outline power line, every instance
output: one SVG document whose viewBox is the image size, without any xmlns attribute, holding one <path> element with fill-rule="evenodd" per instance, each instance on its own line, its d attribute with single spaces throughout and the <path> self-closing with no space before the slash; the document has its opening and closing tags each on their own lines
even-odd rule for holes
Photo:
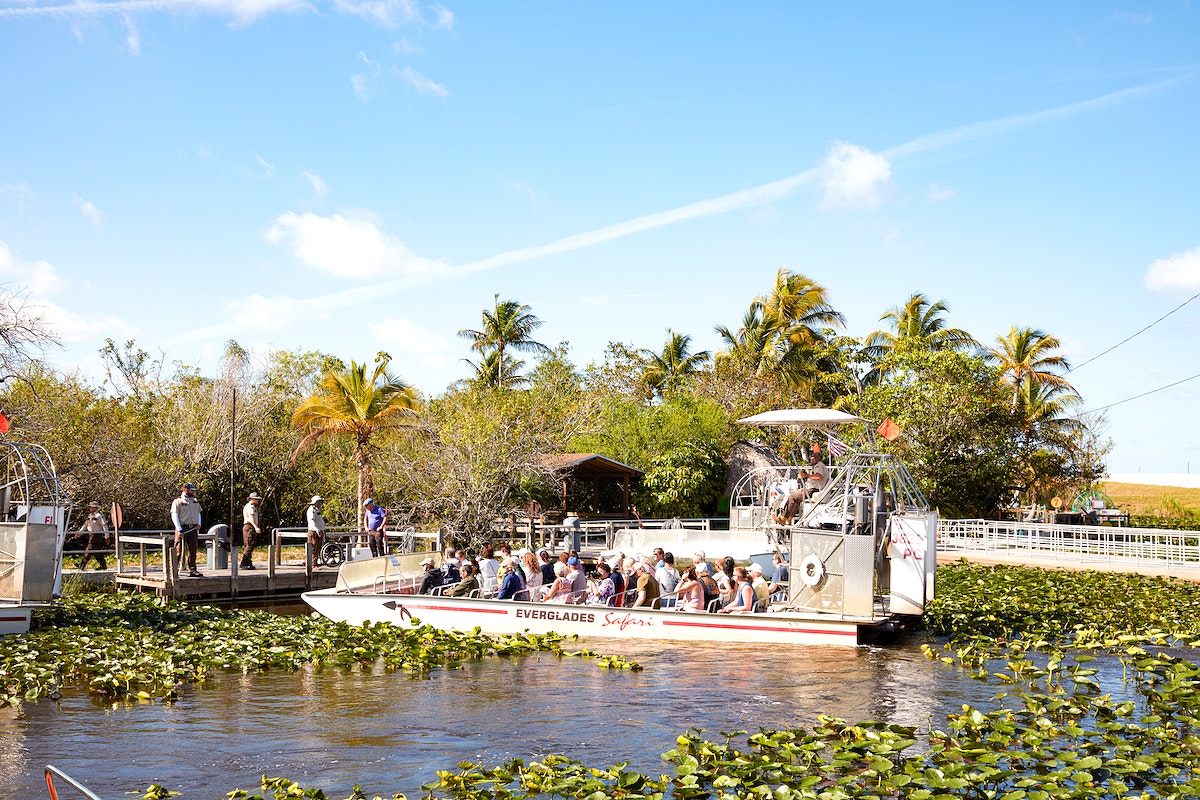
<svg viewBox="0 0 1200 800">
<path fill-rule="evenodd" d="M 1175 382 L 1143 393 L 1132 397 L 1121 400 L 1099 408 L 1086 411 L 1074 416 L 1079 417 L 1089 414 L 1093 414 L 1102 412 L 1116 406 L 1157 393 L 1200 377 L 1200 372 L 1194 375 Z"/>
<path fill-rule="evenodd" d="M 1166 314 L 1135 333 L 1127 337 L 1113 346 L 1082 363 L 1067 370 L 1064 375 L 1081 368 L 1118 348 L 1124 344 L 1158 324 L 1190 303 L 1200 297 L 1200 293 L 1197 293 Z"/>
</svg>

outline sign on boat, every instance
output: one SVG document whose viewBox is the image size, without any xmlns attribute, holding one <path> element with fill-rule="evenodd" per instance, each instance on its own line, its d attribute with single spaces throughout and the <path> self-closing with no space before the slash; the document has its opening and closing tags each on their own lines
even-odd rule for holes
<svg viewBox="0 0 1200 800">
<path fill-rule="evenodd" d="M 876 451 L 873 424 L 859 417 L 825 409 L 786 409 L 741 420 L 747 425 L 780 425 L 825 433 L 854 428 L 837 441 L 847 448 L 823 489 L 806 500 L 789 525 L 776 522 L 775 514 L 801 475 L 798 467 L 763 467 L 743 475 L 731 495 L 729 544 L 748 542 L 760 552 L 779 551 L 790 561 L 792 578 L 784 591 L 755 613 L 723 614 L 710 610 L 688 613 L 668 595 L 649 607 L 548 603 L 525 600 L 499 600 L 483 596 L 456 597 L 415 594 L 422 554 L 387 556 L 342 564 L 335 587 L 305 593 L 302 598 L 321 615 L 351 624 L 420 622 L 446 629 L 502 634 L 561 632 L 589 637 L 767 643 L 793 645 L 856 645 L 897 631 L 922 612 L 934 593 L 937 517 L 904 465 L 896 457 Z M 665 540 L 682 532 L 654 531 L 663 539 L 645 544 L 685 552 L 678 543 Z"/>
</svg>

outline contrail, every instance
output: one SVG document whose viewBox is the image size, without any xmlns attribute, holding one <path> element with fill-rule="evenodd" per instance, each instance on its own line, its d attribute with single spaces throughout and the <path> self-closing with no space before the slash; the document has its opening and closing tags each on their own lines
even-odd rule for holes
<svg viewBox="0 0 1200 800">
<path fill-rule="evenodd" d="M 540 245 L 512 250 L 474 261 L 422 274 L 381 281 L 319 297 L 293 301 L 297 308 L 326 311 L 351 307 L 426 284 L 587 248 L 643 232 L 767 203 L 784 198 L 819 179 L 823 170 L 818 166 L 780 180 L 664 211 L 649 214 Z M 920 136 L 879 153 L 892 160 L 1023 130 L 1129 102 L 1156 91 L 1164 91 L 1194 79 L 1198 73 L 1190 72 L 1173 78 L 1138 86 L 1045 110 L 976 123 Z M 224 324 L 191 331 L 167 341 L 173 344 L 227 335 L 236 326 Z"/>
</svg>

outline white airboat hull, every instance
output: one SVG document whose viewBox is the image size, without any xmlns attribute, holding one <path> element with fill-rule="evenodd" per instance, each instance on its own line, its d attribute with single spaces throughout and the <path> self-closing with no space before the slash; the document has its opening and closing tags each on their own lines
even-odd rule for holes
<svg viewBox="0 0 1200 800">
<path fill-rule="evenodd" d="M 438 628 L 468 632 L 477 628 L 487 634 L 562 633 L 586 637 L 784 644 L 789 645 L 831 645 L 852 646 L 860 643 L 860 634 L 887 627 L 887 620 L 851 620 L 790 612 L 775 612 L 734 615 L 592 605 L 572 605 L 404 594 L 353 593 L 334 588 L 308 592 L 301 596 L 314 610 L 333 620 L 356 624 L 388 622 L 397 625 L 428 624 Z"/>
</svg>

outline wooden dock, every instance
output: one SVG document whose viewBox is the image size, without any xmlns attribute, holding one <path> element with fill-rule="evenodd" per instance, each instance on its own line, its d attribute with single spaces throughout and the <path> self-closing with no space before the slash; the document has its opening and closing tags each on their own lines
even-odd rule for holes
<svg viewBox="0 0 1200 800">
<path fill-rule="evenodd" d="M 201 577 L 188 577 L 185 573 L 172 581 L 160 570 L 149 569 L 143 574 L 138 571 L 112 572 L 112 579 L 120 587 L 127 587 L 137 591 L 152 591 L 160 596 L 184 600 L 220 600 L 236 598 L 268 598 L 298 597 L 301 592 L 334 586 L 338 568 L 320 568 L 309 573 L 302 564 L 278 564 L 259 563 L 252 572 L 240 568 L 234 576 L 231 570 L 201 570 Z"/>
</svg>

